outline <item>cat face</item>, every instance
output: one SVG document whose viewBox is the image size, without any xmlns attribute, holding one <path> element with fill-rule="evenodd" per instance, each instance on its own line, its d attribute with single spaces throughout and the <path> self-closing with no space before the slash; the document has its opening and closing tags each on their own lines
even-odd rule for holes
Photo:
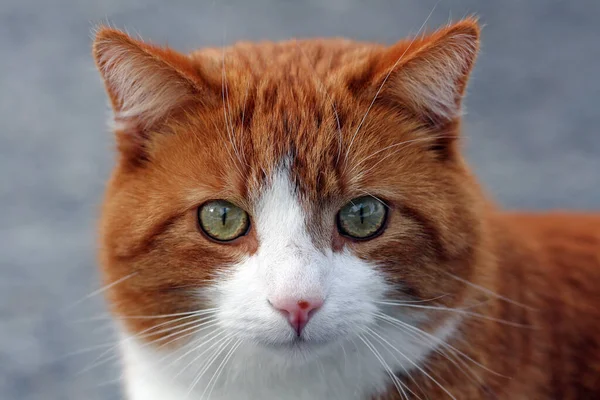
<svg viewBox="0 0 600 400">
<path fill-rule="evenodd" d="M 259 243 L 256 253 L 247 256 L 223 272 L 212 290 L 215 305 L 219 308 L 218 317 L 225 329 L 248 341 L 293 354 L 299 352 L 307 353 L 359 332 L 359 328 L 372 323 L 378 301 L 384 300 L 384 293 L 391 289 L 385 282 L 384 275 L 376 269 L 374 263 L 361 259 L 345 248 L 325 245 L 327 240 L 332 242 L 336 227 L 327 205 L 312 207 L 295 187 L 291 178 L 292 163 L 277 169 L 265 183 L 252 210 L 254 225 Z"/>
<path fill-rule="evenodd" d="M 476 23 L 469 19 L 425 37 L 388 47 L 340 40 L 293 41 L 275 44 L 241 44 L 222 50 L 207 49 L 188 56 L 135 41 L 119 32 L 105 28 L 98 33 L 93 51 L 114 108 L 119 159 L 108 187 L 101 225 L 101 262 L 107 283 L 123 280 L 107 292 L 114 311 L 130 334 L 157 347 L 175 347 L 221 335 L 299 363 L 335 348 L 342 342 L 388 331 L 394 319 L 434 332 L 456 316 L 414 307 L 416 301 L 446 309 L 458 303 L 464 295 L 464 284 L 482 257 L 481 196 L 458 151 L 460 102 L 479 41 Z M 410 337 L 396 329 L 398 337 Z"/>
</svg>

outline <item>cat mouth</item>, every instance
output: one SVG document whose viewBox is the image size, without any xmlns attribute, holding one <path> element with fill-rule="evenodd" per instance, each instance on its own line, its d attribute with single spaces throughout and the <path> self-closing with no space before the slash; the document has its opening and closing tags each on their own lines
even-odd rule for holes
<svg viewBox="0 0 600 400">
<path fill-rule="evenodd" d="M 266 347 L 270 349 L 278 351 L 299 352 L 310 352 L 324 347 L 330 344 L 332 342 L 329 340 L 320 340 L 312 338 L 307 338 L 303 336 L 298 336 L 288 341 L 278 342 L 262 342 L 261 344 Z"/>
</svg>

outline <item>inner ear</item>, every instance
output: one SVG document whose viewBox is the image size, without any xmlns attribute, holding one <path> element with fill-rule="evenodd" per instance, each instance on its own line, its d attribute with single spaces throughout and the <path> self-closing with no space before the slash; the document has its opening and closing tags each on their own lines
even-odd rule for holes
<svg viewBox="0 0 600 400">
<path fill-rule="evenodd" d="M 187 56 L 165 47 L 159 47 L 133 39 L 124 33 L 110 28 L 100 28 L 97 32 L 93 46 L 94 59 L 103 79 L 114 113 L 115 128 L 122 152 L 135 157 L 143 157 L 143 149 L 156 127 L 174 113 L 192 104 L 196 104 L 207 107 L 218 100 L 212 82 L 202 74 L 202 66 Z"/>
<path fill-rule="evenodd" d="M 116 117 L 123 120 L 136 120 L 140 125 L 149 126 L 171 109 L 188 101 L 199 92 L 195 74 L 191 61 L 185 56 L 167 48 L 162 48 L 138 41 L 117 30 L 102 27 L 97 33 L 93 45 L 93 54 L 98 68 L 104 80 Z"/>
<path fill-rule="evenodd" d="M 469 75 L 473 67 L 479 46 L 479 28 L 475 20 L 468 19 L 413 41 L 403 41 L 389 48 L 380 60 L 379 73 L 374 83 L 382 85 L 381 97 L 411 110 L 432 125 L 442 125 L 449 121 L 460 117 L 462 101 Z"/>
</svg>

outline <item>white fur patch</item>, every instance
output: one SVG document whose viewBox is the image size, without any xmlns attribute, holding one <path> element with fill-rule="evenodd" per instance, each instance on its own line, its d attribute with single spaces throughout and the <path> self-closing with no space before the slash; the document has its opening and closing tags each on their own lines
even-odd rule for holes
<svg viewBox="0 0 600 400">
<path fill-rule="evenodd" d="M 135 340 L 125 340 L 123 347 L 128 398 L 135 400 L 176 400 L 208 398 L 215 399 L 365 399 L 390 387 L 391 382 L 382 361 L 398 374 L 413 370 L 434 345 L 389 324 L 378 322 L 373 313 L 382 310 L 376 302 L 384 300 L 390 288 L 381 273 L 371 264 L 360 259 L 347 250 L 338 253 L 318 250 L 313 244 L 305 225 L 306 218 L 286 172 L 282 170 L 272 177 L 271 183 L 260 195 L 253 214 L 260 244 L 257 253 L 232 266 L 230 271 L 218 279 L 208 293 L 219 310 L 216 316 L 217 325 L 195 337 L 196 350 L 192 345 L 173 352 L 156 351 Z M 285 318 L 268 304 L 267 297 L 282 294 L 296 296 L 323 295 L 326 301 L 304 329 L 306 342 L 299 349 L 288 346 L 295 335 Z M 438 332 L 444 337 L 455 329 L 452 322 Z M 416 322 L 407 315 L 396 312 L 392 316 L 408 322 Z M 385 343 L 364 332 L 368 329 L 385 339 Z M 211 356 L 220 350 L 220 355 L 211 364 Z M 201 378 L 197 379 L 204 366 L 210 364 Z M 372 350 L 365 342 L 372 343 Z M 373 350 L 380 355 L 380 361 Z"/>
</svg>

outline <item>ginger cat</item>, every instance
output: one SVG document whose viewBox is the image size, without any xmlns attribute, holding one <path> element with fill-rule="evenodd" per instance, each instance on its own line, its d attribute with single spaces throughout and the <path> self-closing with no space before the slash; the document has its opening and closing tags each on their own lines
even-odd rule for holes
<svg viewBox="0 0 600 400">
<path fill-rule="evenodd" d="M 600 215 L 579 214 L 510 214 L 500 211 L 483 193 L 460 153 L 461 101 L 479 46 L 479 28 L 475 19 L 466 19 L 437 31 L 389 46 L 338 39 L 294 40 L 278 43 L 241 43 L 222 49 L 204 49 L 187 55 L 136 40 L 119 31 L 103 27 L 96 34 L 93 53 L 113 107 L 119 157 L 107 190 L 101 221 L 101 264 L 106 283 L 111 285 L 107 296 L 120 330 L 126 397 L 133 400 L 234 399 L 600 399 Z"/>
</svg>

